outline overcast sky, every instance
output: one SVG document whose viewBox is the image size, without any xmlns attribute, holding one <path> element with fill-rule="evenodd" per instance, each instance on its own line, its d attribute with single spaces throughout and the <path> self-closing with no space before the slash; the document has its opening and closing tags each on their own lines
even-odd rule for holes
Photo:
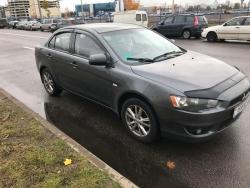
<svg viewBox="0 0 250 188">
<path fill-rule="evenodd" d="M 213 4 L 215 0 L 175 0 L 175 3 L 180 4 L 185 4 L 187 3 L 191 5 L 195 4 L 199 4 L 203 3 L 208 5 L 212 5 Z M 141 5 L 150 6 L 157 5 L 161 5 L 165 4 L 165 1 L 167 4 L 171 4 L 172 0 L 140 0 L 141 4 Z M 81 0 L 63 0 L 59 3 L 61 4 L 61 9 L 64 10 L 67 6 L 70 10 L 74 10 L 75 4 L 80 4 Z M 83 4 L 88 3 L 97 3 L 110 2 L 114 2 L 114 0 L 82 0 L 83 2 Z M 7 4 L 7 0 L 0 0 L 0 5 L 4 5 Z M 231 0 L 230 3 L 240 2 L 240 0 Z M 226 0 L 218 0 L 219 3 L 225 3 Z M 245 2 L 248 2 L 248 0 L 245 0 Z"/>
</svg>

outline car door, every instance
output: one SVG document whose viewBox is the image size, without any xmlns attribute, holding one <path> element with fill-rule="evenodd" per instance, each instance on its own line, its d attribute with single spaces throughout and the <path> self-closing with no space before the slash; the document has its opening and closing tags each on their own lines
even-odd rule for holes
<svg viewBox="0 0 250 188">
<path fill-rule="evenodd" d="M 240 18 L 235 18 L 231 20 L 226 23 L 221 27 L 220 26 L 219 34 L 220 32 L 219 37 L 219 38 L 224 39 L 233 39 L 238 40 L 239 38 L 240 30 L 243 22 L 245 18 L 243 17 L 238 17 Z"/>
<path fill-rule="evenodd" d="M 173 23 L 171 25 L 171 32 L 173 33 L 172 36 L 182 36 L 182 30 L 184 26 L 184 18 L 186 17 L 182 16 L 175 16 Z"/>
<path fill-rule="evenodd" d="M 171 28 L 172 22 L 174 17 L 171 16 L 171 17 L 166 18 L 162 24 L 161 22 L 161 25 L 159 27 L 159 31 L 162 35 L 167 36 L 171 36 L 172 32 L 171 34 Z"/>
<path fill-rule="evenodd" d="M 239 39 L 242 40 L 250 40 L 250 17 L 246 18 L 243 24 L 240 29 Z"/>
<path fill-rule="evenodd" d="M 71 70 L 74 84 L 74 87 L 72 91 L 93 100 L 111 108 L 112 104 L 112 96 L 110 78 L 110 68 L 103 66 L 94 66 L 89 64 L 89 59 L 91 55 L 98 54 L 102 54 L 106 53 L 106 50 L 94 36 L 86 32 L 79 30 L 75 30 L 75 44 L 72 57 L 71 58 L 72 66 Z"/>
<path fill-rule="evenodd" d="M 74 30 L 65 30 L 61 32 L 60 32 L 51 39 L 48 45 L 48 48 L 44 48 L 42 52 L 41 53 L 45 56 L 46 56 L 48 63 L 50 67 L 49 68 L 57 82 L 65 89 L 68 90 L 72 90 L 73 83 L 71 78 L 71 74 L 70 70 L 72 69 L 71 61 L 70 60 L 69 51 L 72 38 L 72 31 Z"/>
</svg>

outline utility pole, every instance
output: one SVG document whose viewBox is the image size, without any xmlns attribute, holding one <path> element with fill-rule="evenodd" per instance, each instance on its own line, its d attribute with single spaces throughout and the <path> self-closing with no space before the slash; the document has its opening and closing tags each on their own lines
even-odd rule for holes
<svg viewBox="0 0 250 188">
<path fill-rule="evenodd" d="M 172 14 L 174 14 L 174 0 L 172 0 Z"/>
<path fill-rule="evenodd" d="M 43 21 L 41 9 L 40 4 L 40 0 L 37 0 L 38 4 L 38 6 L 40 17 L 40 22 L 43 23 Z"/>
<path fill-rule="evenodd" d="M 83 21 L 84 20 L 83 7 L 82 0 L 81 1 L 81 6 L 82 16 Z"/>
<path fill-rule="evenodd" d="M 247 12 L 247 17 L 249 14 L 250 6 L 250 2 L 249 0 Z"/>
</svg>

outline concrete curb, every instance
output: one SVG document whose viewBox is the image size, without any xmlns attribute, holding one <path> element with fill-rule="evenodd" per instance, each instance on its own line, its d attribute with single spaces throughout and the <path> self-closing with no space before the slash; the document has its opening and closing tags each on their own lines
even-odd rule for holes
<svg viewBox="0 0 250 188">
<path fill-rule="evenodd" d="M 1 93 L 18 106 L 40 122 L 43 126 L 50 130 L 53 133 L 59 138 L 63 140 L 72 148 L 77 152 L 85 157 L 89 162 L 102 171 L 107 171 L 111 179 L 120 183 L 121 186 L 125 188 L 138 188 L 138 186 L 137 186 L 112 168 L 97 157 L 85 148 L 83 147 L 75 141 L 53 125 L 43 118 L 36 113 L 14 97 L 1 88 L 0 89 L 0 93 Z"/>
</svg>

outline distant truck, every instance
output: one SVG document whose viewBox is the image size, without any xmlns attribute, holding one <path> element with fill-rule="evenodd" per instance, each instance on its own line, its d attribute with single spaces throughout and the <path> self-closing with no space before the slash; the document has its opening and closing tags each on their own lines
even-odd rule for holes
<svg viewBox="0 0 250 188">
<path fill-rule="evenodd" d="M 133 10 L 131 11 L 126 11 L 116 12 L 112 13 L 110 17 L 109 22 L 120 23 L 126 23 L 140 25 L 146 27 L 148 27 L 148 17 L 146 12 L 145 11 L 141 11 Z"/>
<path fill-rule="evenodd" d="M 0 28 L 4 28 L 8 26 L 8 23 L 6 18 L 0 18 Z"/>
</svg>

